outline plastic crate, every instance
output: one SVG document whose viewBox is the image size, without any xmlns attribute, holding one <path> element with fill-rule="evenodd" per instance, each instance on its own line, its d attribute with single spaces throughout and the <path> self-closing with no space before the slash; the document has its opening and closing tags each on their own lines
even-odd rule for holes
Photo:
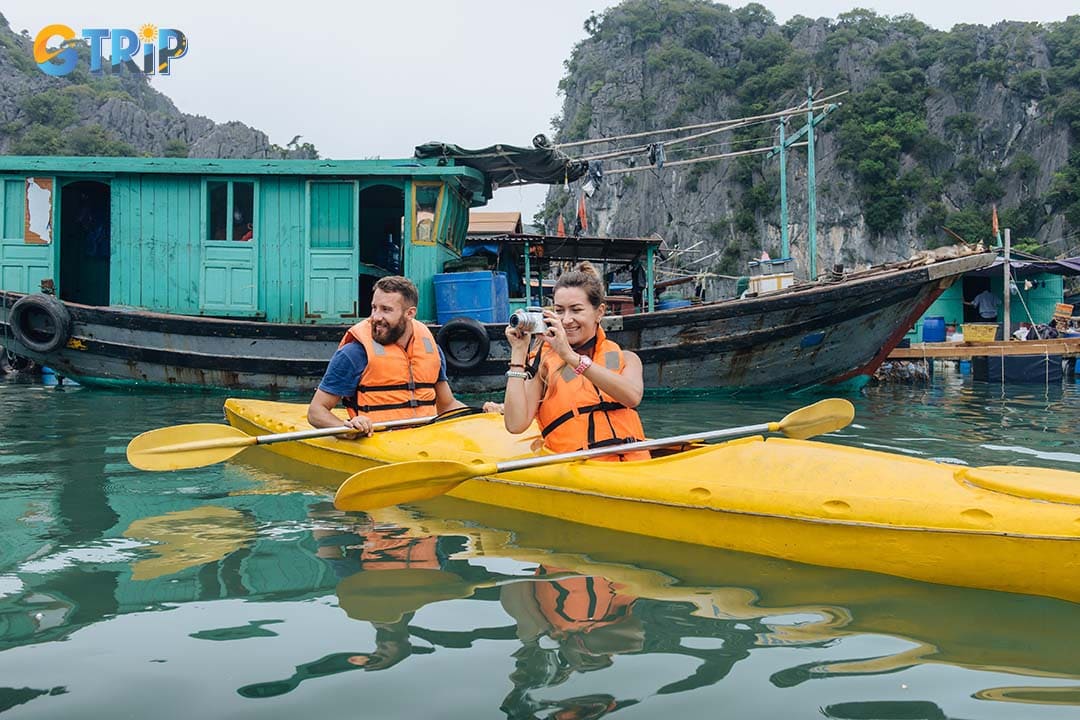
<svg viewBox="0 0 1080 720">
<path fill-rule="evenodd" d="M 998 324 L 978 323 L 965 323 L 963 326 L 963 336 L 965 342 L 991 342 L 995 340 L 998 329 Z"/>
<path fill-rule="evenodd" d="M 750 277 L 749 288 L 749 292 L 759 294 L 783 289 L 789 287 L 794 284 L 794 277 L 792 273 L 780 273 L 757 276 Z"/>
</svg>

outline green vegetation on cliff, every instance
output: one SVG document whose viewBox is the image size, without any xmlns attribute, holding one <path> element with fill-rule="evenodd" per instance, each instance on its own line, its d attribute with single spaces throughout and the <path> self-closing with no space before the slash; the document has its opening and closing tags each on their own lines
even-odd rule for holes
<svg viewBox="0 0 1080 720">
<path fill-rule="evenodd" d="M 1058 216 L 1080 231 L 1080 14 L 1053 24 L 1003 23 L 993 27 L 958 25 L 948 32 L 936 30 L 910 16 L 884 17 L 863 8 L 818 21 L 798 15 L 781 26 L 764 6 L 754 3 L 736 9 L 704 0 L 629 0 L 586 21 L 587 38 L 574 49 L 559 89 L 567 96 L 557 130 L 562 141 L 762 114 L 799 103 L 809 85 L 831 93 L 848 89 L 842 108 L 820 127 L 831 149 L 833 176 L 818 179 L 827 212 L 829 191 L 856 201 L 832 223 L 842 225 L 857 215 L 871 240 L 906 236 L 928 246 L 953 242 L 946 229 L 971 240 L 988 237 L 992 204 L 1018 241 L 1052 255 L 1065 249 L 1032 241 Z M 739 200 L 723 222 L 748 248 L 758 246 L 761 223 L 776 225 L 778 204 L 777 167 L 743 157 L 727 177 L 727 192 Z M 716 137 L 700 141 L 698 149 L 680 148 L 679 159 L 770 144 L 775 128 L 758 126 L 739 131 L 721 151 Z M 682 168 L 681 191 L 697 194 L 713 171 Z M 725 251 L 731 267 L 737 267 L 738 254 Z M 802 126 L 801 118 L 793 118 L 792 131 Z M 732 235 L 708 230 L 702 235 Z"/>
</svg>

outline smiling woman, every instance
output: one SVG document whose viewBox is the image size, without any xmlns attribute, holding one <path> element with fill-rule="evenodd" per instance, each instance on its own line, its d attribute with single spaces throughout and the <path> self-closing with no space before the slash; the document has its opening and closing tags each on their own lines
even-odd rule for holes
<svg viewBox="0 0 1080 720">
<path fill-rule="evenodd" d="M 559 277 L 554 289 L 554 310 L 544 310 L 545 331 L 529 333 L 520 326 L 507 325 L 505 333 L 512 350 L 504 403 L 504 419 L 507 430 L 514 433 L 524 432 L 535 418 L 541 427 L 545 447 L 556 453 L 623 444 L 644 439 L 645 435 L 636 408 L 643 396 L 642 364 L 634 353 L 622 351 L 616 343 L 607 339 L 600 322 L 605 310 L 603 284 L 595 268 L 586 261 Z M 611 455 L 608 459 L 626 461 L 650 458 L 647 449 Z M 527 368 L 526 359 L 535 337 L 538 341 Z"/>
</svg>

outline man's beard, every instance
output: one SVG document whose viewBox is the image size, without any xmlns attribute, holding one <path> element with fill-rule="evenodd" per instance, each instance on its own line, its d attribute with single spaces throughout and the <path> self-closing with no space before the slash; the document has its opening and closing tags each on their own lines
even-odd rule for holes
<svg viewBox="0 0 1080 720">
<path fill-rule="evenodd" d="M 381 322 L 372 328 L 372 338 L 381 345 L 390 345 L 396 343 L 404 333 L 406 329 L 408 320 L 404 317 L 399 325 L 394 326 L 390 326 Z"/>
</svg>

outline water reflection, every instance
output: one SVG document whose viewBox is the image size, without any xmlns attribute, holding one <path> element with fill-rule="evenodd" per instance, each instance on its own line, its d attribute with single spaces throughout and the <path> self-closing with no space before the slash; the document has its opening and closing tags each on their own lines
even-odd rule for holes
<svg viewBox="0 0 1080 720">
<path fill-rule="evenodd" d="M 148 425 L 220 419 L 220 401 L 205 397 L 90 394 L 84 389 L 59 397 L 41 395 L 14 401 L 0 393 L 0 411 L 8 417 L 0 450 L 0 536 L 0 712 L 63 716 L 65 707 L 95 707 L 92 683 L 132 716 L 146 716 L 159 702 L 145 664 L 168 662 L 168 684 L 198 687 L 216 716 L 257 712 L 321 715 L 415 693 L 417 675 L 430 680 L 432 694 L 459 691 L 441 678 L 471 674 L 469 692 L 482 698 L 473 716 L 521 718 L 600 718 L 635 706 L 648 717 L 685 707 L 695 717 L 714 712 L 719 698 L 745 703 L 733 716 L 770 716 L 758 703 L 789 704 L 808 716 L 843 718 L 963 718 L 1010 715 L 1011 703 L 1025 704 L 1014 716 L 1067 717 L 1080 702 L 1080 605 L 1043 598 L 931 585 L 886 576 L 817 567 L 631 536 L 446 498 L 365 515 L 335 512 L 326 496 L 336 479 L 264 452 L 212 469 L 170 474 L 137 474 L 122 462 L 124 442 Z M 1002 397 L 961 388 L 958 392 L 884 390 L 857 400 L 858 422 L 840 442 L 887 445 L 916 454 L 971 463 L 1033 463 L 1077 469 L 1076 389 Z M 790 401 L 710 400 L 663 403 L 646 418 L 658 435 L 775 419 L 790 410 Z M 925 668 L 950 680 L 903 701 L 887 691 Z M 84 662 L 106 652 L 108 672 L 96 674 Z M 233 659 L 230 674 L 209 670 Z M 134 647 L 155 646 L 151 661 Z M 407 716 L 384 708 L 373 717 Z"/>
<path fill-rule="evenodd" d="M 529 691 L 562 683 L 569 674 L 594 672 L 611 666 L 618 654 L 675 653 L 701 661 L 693 675 L 654 689 L 657 694 L 680 692 L 716 683 L 753 651 L 784 647 L 825 648 L 846 637 L 887 635 L 904 641 L 904 649 L 877 656 L 839 658 L 789 666 L 771 675 L 772 685 L 786 689 L 811 680 L 885 674 L 921 665 L 933 664 L 1040 677 L 1080 678 L 1080 661 L 1073 648 L 1080 621 L 1077 605 L 1049 599 L 925 584 L 886 576 L 809 566 L 674 543 L 634 539 L 632 551 L 626 536 L 444 498 L 423 504 L 419 510 L 389 512 L 404 526 L 466 534 L 473 556 L 509 557 L 536 564 L 538 577 L 555 568 L 578 573 L 584 577 L 542 585 L 515 584 L 501 588 L 500 603 L 515 622 L 515 635 L 523 646 L 515 651 L 514 692 L 510 706 L 538 709 L 528 701 Z M 459 647 L 481 636 L 413 627 L 412 632 L 438 646 Z M 689 639 L 720 639 L 720 647 L 703 649 Z"/>
<path fill-rule="evenodd" d="M 822 713 L 825 717 L 840 720 L 963 720 L 959 718 L 947 716 L 936 703 L 925 701 L 863 701 L 842 703 L 827 706 L 822 709 Z"/>
<path fill-rule="evenodd" d="M 200 507 L 132 521 L 122 536 L 150 544 L 151 557 L 132 563 L 131 579 L 135 581 L 152 579 L 180 572 L 185 569 L 217 562 L 251 544 L 254 540 L 255 528 L 249 517 L 238 510 L 214 505 L 205 505 Z"/>
<path fill-rule="evenodd" d="M 283 680 L 255 683 L 238 688 L 237 693 L 243 697 L 253 699 L 276 697 L 295 690 L 302 682 L 356 670 L 377 671 L 393 667 L 414 653 L 425 654 L 434 652 L 433 648 L 422 646 L 416 647 L 411 644 L 408 623 L 413 614 L 408 613 L 394 622 L 372 622 L 376 632 L 375 648 L 369 652 L 358 651 L 334 653 L 297 666 L 293 675 Z"/>
</svg>

